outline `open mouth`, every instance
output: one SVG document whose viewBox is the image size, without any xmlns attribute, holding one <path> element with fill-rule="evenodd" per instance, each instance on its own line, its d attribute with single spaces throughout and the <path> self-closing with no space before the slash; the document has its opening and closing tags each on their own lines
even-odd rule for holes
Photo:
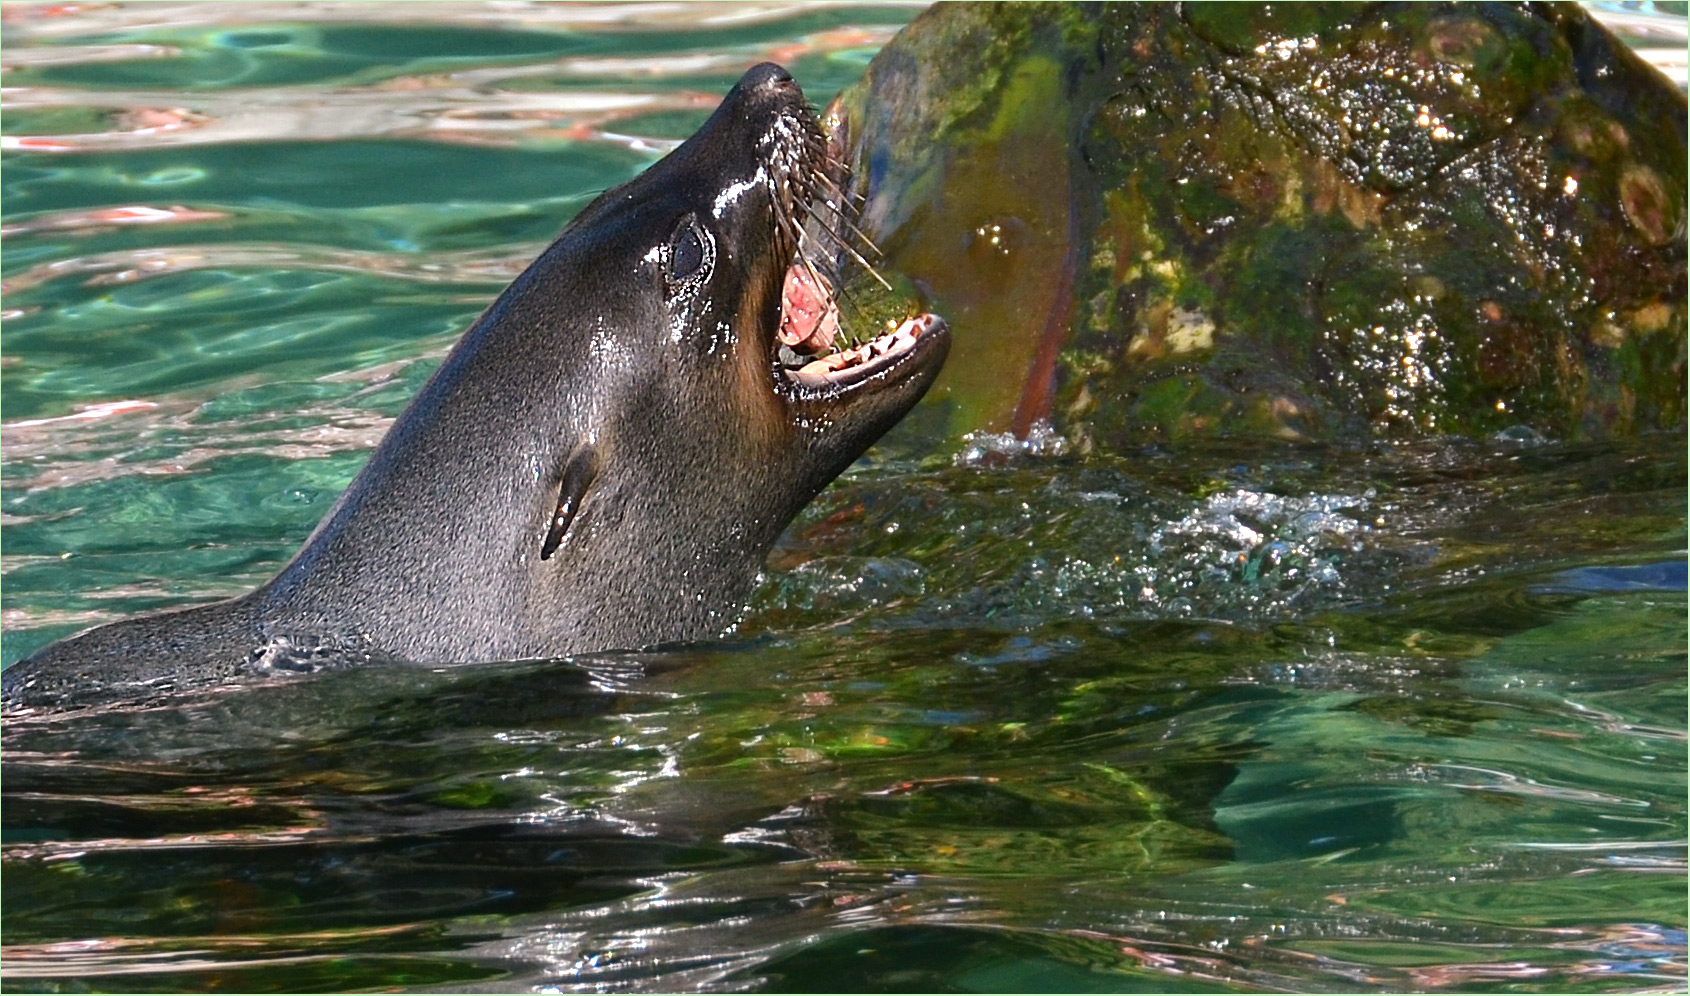
<svg viewBox="0 0 1690 996">
<path fill-rule="evenodd" d="M 885 318 L 882 334 L 865 339 L 846 328 L 840 306 L 841 290 L 854 277 L 866 275 L 890 291 L 890 287 L 873 266 L 880 252 L 855 225 L 860 204 L 851 193 L 843 152 L 843 126 L 835 120 L 825 137 L 814 114 L 805 107 L 798 132 L 803 135 L 783 174 L 782 195 L 776 198 L 778 226 L 793 249 L 793 260 L 784 272 L 779 322 L 773 344 L 777 381 L 806 393 L 839 391 L 891 377 L 909 356 L 921 351 L 924 337 L 937 340 L 946 325 L 940 317 L 926 313 Z"/>
<path fill-rule="evenodd" d="M 782 299 L 781 324 L 778 333 L 780 370 L 793 383 L 811 389 L 843 387 L 862 382 L 897 365 L 899 358 L 914 350 L 921 338 L 943 324 L 941 319 L 929 313 L 903 319 L 882 335 L 852 346 L 841 335 L 839 307 L 830 287 L 818 287 L 802 263 L 795 263 L 788 269 Z"/>
</svg>

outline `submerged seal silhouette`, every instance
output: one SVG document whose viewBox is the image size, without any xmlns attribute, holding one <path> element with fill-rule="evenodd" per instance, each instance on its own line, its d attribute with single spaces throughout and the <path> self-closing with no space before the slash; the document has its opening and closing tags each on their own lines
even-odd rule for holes
<svg viewBox="0 0 1690 996">
<path fill-rule="evenodd" d="M 591 202 L 468 330 L 291 562 L 267 585 L 226 602 L 119 621 L 52 644 L 5 671 L 2 691 L 7 709 L 53 709 L 135 700 L 262 675 L 386 659 L 431 663 L 521 659 L 710 638 L 732 623 L 777 535 L 808 501 L 911 408 L 934 380 L 949 347 L 943 321 L 923 314 L 867 345 L 828 353 L 837 321 L 828 281 L 817 274 L 817 230 L 844 180 L 810 107 L 786 70 L 764 63 L 745 74 L 699 132 L 643 174 Z"/>
</svg>

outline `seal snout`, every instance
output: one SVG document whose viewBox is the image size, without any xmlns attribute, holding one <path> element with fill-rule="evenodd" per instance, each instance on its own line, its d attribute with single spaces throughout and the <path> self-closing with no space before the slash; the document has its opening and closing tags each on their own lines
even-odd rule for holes
<svg viewBox="0 0 1690 996">
<path fill-rule="evenodd" d="M 856 225 L 862 198 L 852 193 L 840 136 L 826 134 L 792 75 L 775 63 L 762 63 L 748 70 L 725 102 L 736 106 L 731 119 L 747 123 L 760 133 L 758 155 L 773 182 L 771 246 L 782 259 L 778 317 L 767 339 L 776 392 L 797 405 L 825 404 L 838 409 L 912 379 L 928 382 L 945 354 L 949 334 L 942 319 L 930 314 L 895 316 L 876 332 L 853 335 L 845 327 L 838 300 L 855 275 L 864 275 L 893 290 L 871 261 L 880 253 Z"/>
<path fill-rule="evenodd" d="M 763 62 L 749 69 L 742 78 L 739 85 L 748 89 L 755 89 L 776 87 L 797 88 L 794 78 L 784 67 L 772 62 Z"/>
<path fill-rule="evenodd" d="M 723 108 L 737 108 L 733 115 L 742 120 L 754 120 L 771 111 L 778 115 L 792 113 L 798 108 L 808 108 L 802 90 L 794 78 L 786 69 L 775 63 L 766 62 L 756 65 L 747 71 L 724 98 Z"/>
</svg>

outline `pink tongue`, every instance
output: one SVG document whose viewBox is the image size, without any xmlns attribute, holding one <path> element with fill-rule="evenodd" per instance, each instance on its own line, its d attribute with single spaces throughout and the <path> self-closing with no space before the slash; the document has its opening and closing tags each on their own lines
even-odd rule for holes
<svg viewBox="0 0 1690 996">
<path fill-rule="evenodd" d="M 799 352 L 811 354 L 820 353 L 830 349 L 839 331 L 839 311 L 831 299 L 830 288 L 818 287 L 807 268 L 799 263 L 788 268 L 783 287 L 781 322 L 778 335 L 781 342 Z"/>
</svg>

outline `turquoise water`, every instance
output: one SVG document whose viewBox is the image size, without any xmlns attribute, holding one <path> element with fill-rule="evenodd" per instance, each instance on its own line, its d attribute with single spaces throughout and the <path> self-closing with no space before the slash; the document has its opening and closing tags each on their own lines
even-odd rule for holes
<svg viewBox="0 0 1690 996">
<path fill-rule="evenodd" d="M 1683 435 L 1592 447 L 1519 438 L 1350 449 L 1215 446 L 1082 459 L 1051 444 L 985 460 L 1002 441 L 925 438 L 914 419 L 850 472 L 792 526 L 737 631 L 706 646 L 560 662 L 346 672 L 164 709 L 6 727 L 0 983 L 8 990 L 289 991 L 403 987 L 712 989 L 1637 991 L 1685 986 L 1686 461 Z M 272 574 L 308 533 L 460 331 L 581 205 L 689 133 L 747 64 L 779 58 L 819 104 L 851 80 L 915 7 L 715 5 L 626 7 L 203 5 L 6 7 L 1 512 L 5 662 L 89 624 L 243 592 Z M 1684 32 L 1682 11 L 1644 11 L 1652 30 Z"/>
</svg>

